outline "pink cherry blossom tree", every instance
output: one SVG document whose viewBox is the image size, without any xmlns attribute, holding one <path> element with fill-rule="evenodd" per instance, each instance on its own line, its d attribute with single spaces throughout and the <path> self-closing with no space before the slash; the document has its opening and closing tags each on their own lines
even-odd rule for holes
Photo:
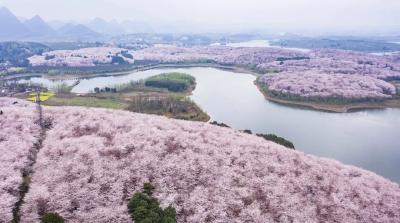
<svg viewBox="0 0 400 223">
<path fill-rule="evenodd" d="M 371 172 L 345 165 L 333 160 L 320 158 L 287 149 L 281 146 L 258 137 L 227 128 L 222 128 L 205 123 L 174 120 L 162 117 L 114 110 L 54 107 L 44 109 L 45 116 L 53 118 L 53 127 L 47 133 L 43 146 L 38 155 L 29 191 L 24 199 L 21 222 L 37 222 L 41 214 L 47 212 L 56 212 L 69 222 L 131 222 L 127 210 L 127 203 L 134 193 L 140 191 L 144 182 L 151 182 L 156 188 L 154 195 L 164 208 L 170 205 L 177 209 L 178 222 L 266 222 L 270 221 L 293 222 L 398 222 L 400 218 L 400 191 L 399 186 Z M 32 112 L 30 108 L 19 108 L 7 104 L 7 108 L 19 116 Z M 14 122 L 15 118 L 7 118 L 5 123 Z M 22 144 L 14 142 L 18 147 L 25 148 Z"/>
<path fill-rule="evenodd" d="M 0 222 L 11 222 L 13 218 L 12 211 L 16 203 L 20 197 L 20 191 L 19 189 L 23 181 L 23 173 L 29 171 L 28 169 L 32 162 L 32 156 L 36 151 L 35 143 L 37 142 L 40 131 L 39 126 L 35 122 L 37 118 L 35 110 L 35 105 L 24 101 L 0 97 L 0 110 L 2 111 L 0 117 Z"/>
</svg>

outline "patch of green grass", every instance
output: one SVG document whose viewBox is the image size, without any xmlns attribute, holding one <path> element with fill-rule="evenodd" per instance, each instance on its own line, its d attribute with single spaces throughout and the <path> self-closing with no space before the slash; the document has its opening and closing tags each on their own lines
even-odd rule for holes
<svg viewBox="0 0 400 223">
<path fill-rule="evenodd" d="M 111 99 L 106 98 L 86 97 L 53 97 L 45 103 L 45 105 L 58 106 L 74 106 L 91 107 L 102 108 L 121 109 L 125 109 L 129 106 L 127 103 L 117 100 L 110 98 Z"/>
</svg>

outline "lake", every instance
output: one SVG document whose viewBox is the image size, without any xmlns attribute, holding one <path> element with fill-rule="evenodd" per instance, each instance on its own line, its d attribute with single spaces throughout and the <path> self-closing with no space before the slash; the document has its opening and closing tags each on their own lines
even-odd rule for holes
<svg viewBox="0 0 400 223">
<path fill-rule="evenodd" d="M 394 181 L 400 182 L 400 109 L 367 110 L 349 113 L 330 113 L 283 106 L 266 100 L 254 84 L 256 77 L 252 75 L 243 73 L 237 73 L 210 68 L 197 67 L 199 68 L 188 68 L 156 69 L 134 73 L 122 76 L 97 77 L 90 79 L 83 79 L 72 91 L 76 93 L 86 93 L 97 87 L 105 87 L 141 79 L 164 72 L 181 72 L 191 74 L 196 78 L 197 86 L 191 97 L 199 106 L 209 114 L 212 120 L 225 123 L 236 129 L 249 129 L 256 133 L 272 133 L 285 138 L 293 142 L 297 150 L 309 154 L 336 159 L 344 163 L 368 169 Z M 49 86 L 53 86 L 61 82 L 52 82 L 42 78 L 32 78 L 31 81 Z M 68 81 L 68 85 L 75 81 Z"/>
<path fill-rule="evenodd" d="M 231 43 L 227 43 L 226 45 L 232 47 L 269 47 L 270 45 L 269 41 L 267 40 L 252 40 L 248 41 L 242 42 Z"/>
<path fill-rule="evenodd" d="M 226 46 L 235 47 L 263 47 L 278 48 L 290 50 L 294 50 L 304 52 L 309 52 L 312 50 L 310 49 L 302 48 L 288 47 L 284 47 L 275 45 L 271 45 L 271 41 L 269 40 L 249 40 L 251 41 L 237 42 L 231 43 L 227 43 Z M 211 46 L 220 45 L 220 43 L 213 43 L 215 44 L 211 44 Z"/>
</svg>

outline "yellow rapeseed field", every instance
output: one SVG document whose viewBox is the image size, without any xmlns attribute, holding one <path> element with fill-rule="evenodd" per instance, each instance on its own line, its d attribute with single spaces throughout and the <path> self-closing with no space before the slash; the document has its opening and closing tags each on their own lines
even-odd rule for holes
<svg viewBox="0 0 400 223">
<path fill-rule="evenodd" d="M 40 92 L 40 97 L 39 95 L 40 101 L 46 101 L 50 99 L 52 97 L 56 95 L 54 94 L 56 93 L 48 91 L 50 92 Z M 37 94 L 35 93 L 31 93 L 27 99 L 29 101 L 36 102 L 37 96 Z"/>
</svg>

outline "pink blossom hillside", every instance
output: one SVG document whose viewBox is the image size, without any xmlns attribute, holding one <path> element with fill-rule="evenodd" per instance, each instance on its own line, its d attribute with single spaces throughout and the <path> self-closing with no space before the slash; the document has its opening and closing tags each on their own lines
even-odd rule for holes
<svg viewBox="0 0 400 223">
<path fill-rule="evenodd" d="M 28 168 L 31 162 L 30 158 L 33 153 L 35 142 L 36 144 L 39 133 L 39 126 L 33 122 L 36 122 L 37 116 L 35 110 L 35 105 L 24 101 L 5 98 L 0 98 L 0 222 L 11 222 L 12 218 L 12 211 L 19 198 L 19 188 L 23 182 L 22 172 Z"/>
<path fill-rule="evenodd" d="M 385 81 L 366 76 L 339 74 L 331 74 L 319 73 L 316 71 L 310 71 L 306 72 L 282 73 L 271 75 L 268 74 L 261 77 L 259 81 L 266 84 L 269 90 L 279 92 L 285 94 L 289 94 L 307 98 L 312 97 L 331 97 L 352 99 L 365 98 L 374 98 L 379 99 L 390 98 L 396 94 L 396 88 L 391 84 Z"/>
<path fill-rule="evenodd" d="M 172 206 L 176 208 L 179 222 L 325 222 L 400 222 L 400 186 L 373 173 L 354 167 L 345 165 L 333 160 L 323 159 L 287 149 L 281 146 L 258 137 L 241 133 L 235 130 L 218 127 L 203 123 L 174 120 L 162 117 L 111 110 L 57 107 L 45 109 L 45 115 L 53 117 L 53 128 L 48 130 L 44 145 L 38 155 L 29 191 L 25 198 L 22 210 L 22 222 L 38 222 L 40 215 L 46 212 L 57 212 L 69 222 L 131 222 L 127 209 L 127 203 L 134 193 L 140 191 L 144 182 L 151 182 L 156 188 L 154 195 L 161 203 L 162 207 Z"/>
</svg>

